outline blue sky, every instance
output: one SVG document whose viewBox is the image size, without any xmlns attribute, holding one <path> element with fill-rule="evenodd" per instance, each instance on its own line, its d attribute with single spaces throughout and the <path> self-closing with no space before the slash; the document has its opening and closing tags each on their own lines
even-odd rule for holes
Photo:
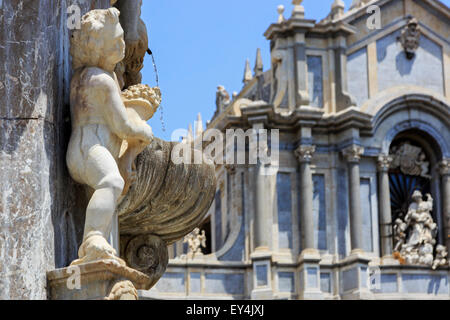
<svg viewBox="0 0 450 320">
<path fill-rule="evenodd" d="M 215 96 L 217 85 L 224 85 L 230 94 L 241 91 L 245 62 L 248 57 L 253 68 L 257 47 L 261 48 L 265 70 L 270 69 L 270 60 L 269 43 L 263 35 L 271 23 L 277 20 L 277 6 L 281 4 L 285 5 L 285 17 L 290 17 L 293 7 L 290 0 L 228 0 L 224 1 L 212 0 L 143 0 L 142 17 L 146 23 L 149 34 L 149 46 L 154 54 L 159 74 L 159 82 L 162 93 L 163 118 L 166 131 L 163 132 L 160 119 L 161 109 L 149 122 L 156 136 L 170 141 L 173 130 L 185 128 L 196 120 L 197 115 L 200 111 L 205 122 L 211 118 L 215 110 Z M 333 0 L 304 0 L 305 18 L 320 20 L 329 13 Z M 156 83 L 151 57 L 146 55 L 142 82 L 154 87 Z M 347 9 L 353 0 L 345 0 Z M 450 0 L 444 0 L 444 4 L 450 5 Z"/>
</svg>

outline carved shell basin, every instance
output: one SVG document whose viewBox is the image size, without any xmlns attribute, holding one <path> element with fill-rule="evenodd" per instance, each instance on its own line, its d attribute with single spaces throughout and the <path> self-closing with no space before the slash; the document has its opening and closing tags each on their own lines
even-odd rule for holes
<svg viewBox="0 0 450 320">
<path fill-rule="evenodd" d="M 175 164 L 171 159 L 171 154 L 174 146 L 179 143 L 164 141 L 155 137 L 152 143 L 136 158 L 136 179 L 125 196 L 120 202 L 117 209 L 119 220 L 120 236 L 126 238 L 149 234 L 158 236 L 168 245 L 182 238 L 200 224 L 210 207 L 214 198 L 216 186 L 215 169 L 213 164 Z"/>
</svg>

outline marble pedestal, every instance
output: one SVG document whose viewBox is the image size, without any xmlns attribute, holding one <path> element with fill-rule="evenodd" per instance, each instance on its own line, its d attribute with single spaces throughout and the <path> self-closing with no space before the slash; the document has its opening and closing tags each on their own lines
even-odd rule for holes
<svg viewBox="0 0 450 320">
<path fill-rule="evenodd" d="M 103 260 L 55 270 L 47 273 L 48 291 L 48 300 L 138 300 L 137 290 L 148 290 L 151 286 L 151 278 L 144 274 L 131 268 L 119 265 L 117 262 L 110 260 Z"/>
<path fill-rule="evenodd" d="M 258 247 L 251 255 L 253 267 L 253 289 L 251 293 L 251 300 L 269 300 L 273 299 L 272 276 L 272 272 L 271 268 L 272 262 L 272 254 L 267 247 Z"/>
<path fill-rule="evenodd" d="M 343 291 L 341 297 L 345 300 L 370 300 L 374 299 L 374 295 L 369 286 L 369 263 L 372 259 L 365 255 L 363 251 L 355 250 L 343 261 L 344 266 L 341 271 L 342 287 Z"/>
<path fill-rule="evenodd" d="M 318 251 L 313 249 L 307 249 L 302 252 L 299 258 L 300 284 L 300 300 L 320 300 L 324 299 L 323 294 L 320 289 L 320 266 L 319 264 L 321 259 L 320 255 Z"/>
</svg>

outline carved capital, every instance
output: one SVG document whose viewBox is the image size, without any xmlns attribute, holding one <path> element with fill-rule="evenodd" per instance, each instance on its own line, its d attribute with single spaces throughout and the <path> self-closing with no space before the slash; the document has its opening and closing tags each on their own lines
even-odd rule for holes
<svg viewBox="0 0 450 320">
<path fill-rule="evenodd" d="M 378 156 L 378 170 L 382 172 L 387 172 L 389 169 L 393 160 L 393 157 L 389 155 L 382 154 Z"/>
<path fill-rule="evenodd" d="M 347 162 L 359 162 L 363 153 L 364 153 L 364 148 L 358 145 L 352 145 L 342 150 L 342 153 L 345 158 Z"/>
<path fill-rule="evenodd" d="M 312 145 L 300 145 L 295 151 L 295 155 L 300 163 L 310 163 L 314 154 L 316 150 L 316 146 Z"/>
<path fill-rule="evenodd" d="M 439 173 L 443 176 L 450 175 L 450 159 L 444 159 L 439 165 Z"/>
</svg>

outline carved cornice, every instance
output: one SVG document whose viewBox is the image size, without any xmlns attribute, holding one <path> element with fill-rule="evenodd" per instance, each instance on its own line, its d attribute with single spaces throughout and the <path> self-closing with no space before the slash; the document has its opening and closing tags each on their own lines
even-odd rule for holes
<svg viewBox="0 0 450 320">
<path fill-rule="evenodd" d="M 439 165 L 439 173 L 443 176 L 450 175 L 450 158 L 448 159 L 444 159 Z"/>
<path fill-rule="evenodd" d="M 310 163 L 314 154 L 316 150 L 316 146 L 312 145 L 300 145 L 294 152 L 296 157 L 300 163 Z"/>
<path fill-rule="evenodd" d="M 347 162 L 359 162 L 363 153 L 364 153 L 364 149 L 362 146 L 356 145 L 352 145 L 342 150 L 342 153 L 345 158 Z"/>
<path fill-rule="evenodd" d="M 393 160 L 393 157 L 389 155 L 382 154 L 378 156 L 378 170 L 381 172 L 387 172 L 389 169 Z"/>
</svg>

